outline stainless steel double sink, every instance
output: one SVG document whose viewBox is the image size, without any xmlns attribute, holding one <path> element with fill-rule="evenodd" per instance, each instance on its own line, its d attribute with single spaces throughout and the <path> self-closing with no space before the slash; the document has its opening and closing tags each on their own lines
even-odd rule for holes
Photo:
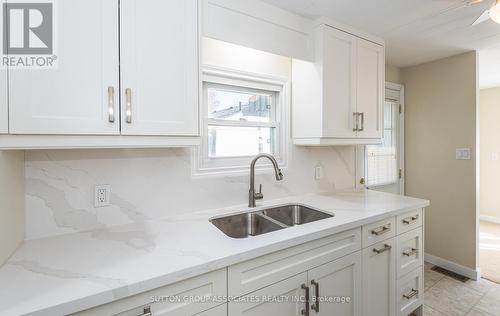
<svg viewBox="0 0 500 316">
<path fill-rule="evenodd" d="M 304 224 L 333 217 L 334 215 L 310 208 L 306 206 L 298 204 L 287 204 L 289 205 L 278 206 L 247 213 L 226 216 L 211 219 L 210 222 L 223 232 L 228 236 L 234 238 L 245 238 L 251 236 L 255 236 L 290 227 Z"/>
</svg>

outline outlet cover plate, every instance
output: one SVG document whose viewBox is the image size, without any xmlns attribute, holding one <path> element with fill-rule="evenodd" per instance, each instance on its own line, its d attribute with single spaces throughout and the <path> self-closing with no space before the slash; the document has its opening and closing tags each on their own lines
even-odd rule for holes
<svg viewBox="0 0 500 316">
<path fill-rule="evenodd" d="M 110 185 L 97 185 L 95 186 L 94 195 L 94 207 L 99 208 L 97 207 L 102 207 L 109 206 L 110 204 L 110 199 L 111 189 Z"/>
</svg>

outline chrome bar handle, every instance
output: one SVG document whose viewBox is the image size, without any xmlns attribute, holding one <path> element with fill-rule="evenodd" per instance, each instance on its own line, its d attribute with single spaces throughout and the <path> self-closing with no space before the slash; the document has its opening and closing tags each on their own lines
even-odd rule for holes
<svg viewBox="0 0 500 316">
<path fill-rule="evenodd" d="M 361 118 L 361 128 L 357 131 L 364 131 L 364 112 L 360 112 L 362 113 L 359 113 L 359 115 Z"/>
<path fill-rule="evenodd" d="M 388 225 L 382 226 L 372 230 L 371 233 L 374 235 L 379 236 L 388 232 L 391 230 L 391 226 L 389 223 Z"/>
<path fill-rule="evenodd" d="M 310 292 L 309 288 L 306 284 L 302 284 L 301 287 L 301 289 L 305 290 L 305 299 L 306 297 L 305 305 L 305 309 L 302 309 L 301 311 L 301 315 L 309 316 L 310 302 Z"/>
<path fill-rule="evenodd" d="M 412 217 L 405 218 L 402 220 L 403 224 L 408 225 L 418 220 L 418 214 Z"/>
<path fill-rule="evenodd" d="M 358 120 L 359 114 L 358 112 L 353 112 L 354 125 L 353 130 L 355 132 L 359 130 Z"/>
<path fill-rule="evenodd" d="M 115 96 L 114 87 L 110 86 L 108 88 L 108 119 L 110 123 L 114 123 L 115 121 Z"/>
<path fill-rule="evenodd" d="M 319 282 L 314 281 L 316 280 L 311 280 L 311 286 L 312 284 L 315 288 L 315 294 L 313 300 L 313 304 L 311 307 L 311 309 L 315 311 L 317 313 L 319 313 L 320 297 L 319 286 Z"/>
<path fill-rule="evenodd" d="M 143 312 L 142 314 L 138 315 L 139 316 L 151 316 L 153 315 L 151 311 L 151 307 L 149 305 L 148 307 L 144 307 Z"/>
<path fill-rule="evenodd" d="M 380 249 L 374 248 L 373 251 L 374 252 L 378 254 L 380 254 L 393 248 L 391 247 L 393 246 L 386 244 L 385 244 L 383 248 L 378 248 Z"/>
<path fill-rule="evenodd" d="M 411 250 L 403 251 L 402 255 L 403 254 L 404 256 L 408 256 L 409 257 L 413 255 L 418 253 L 418 249 L 414 248 L 409 249 Z"/>
<path fill-rule="evenodd" d="M 130 124 L 131 122 L 132 124 L 132 92 L 131 88 L 127 88 L 125 91 L 126 97 L 126 123 Z"/>
<path fill-rule="evenodd" d="M 415 296 L 418 295 L 419 291 L 415 289 L 413 289 L 413 287 L 411 292 L 407 294 L 403 294 L 403 296 L 404 298 L 409 300 L 410 299 Z"/>
</svg>

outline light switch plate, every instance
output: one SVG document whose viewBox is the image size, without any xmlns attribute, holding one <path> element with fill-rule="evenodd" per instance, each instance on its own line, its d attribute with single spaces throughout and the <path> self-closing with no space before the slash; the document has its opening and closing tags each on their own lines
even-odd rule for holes
<svg viewBox="0 0 500 316">
<path fill-rule="evenodd" d="M 470 160 L 471 158 L 471 152 L 470 148 L 457 148 L 456 151 L 456 160 Z"/>
</svg>

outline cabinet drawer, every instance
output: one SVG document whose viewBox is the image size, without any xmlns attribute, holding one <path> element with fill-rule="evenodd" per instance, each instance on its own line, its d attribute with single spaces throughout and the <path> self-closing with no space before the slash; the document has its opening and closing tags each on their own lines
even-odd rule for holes
<svg viewBox="0 0 500 316">
<path fill-rule="evenodd" d="M 407 232 L 416 228 L 422 226 L 422 221 L 423 213 L 422 209 L 418 209 L 413 211 L 402 214 L 397 216 L 397 234 L 401 234 Z"/>
<path fill-rule="evenodd" d="M 121 316 L 134 316 L 144 314 L 144 309 L 149 307 L 153 315 L 158 316 L 192 316 L 215 307 L 221 303 L 209 301 L 200 303 L 187 301 L 183 301 L 184 297 L 194 296 L 194 298 L 203 297 L 224 296 L 228 294 L 226 288 L 227 284 L 226 269 L 222 269 L 217 271 L 209 273 L 170 285 L 126 298 L 104 305 L 71 315 L 76 316 L 108 316 L 112 315 Z M 180 298 L 180 301 L 171 302 L 170 297 Z M 155 302 L 151 302 L 153 297 L 157 298 Z"/>
<path fill-rule="evenodd" d="M 292 276 L 336 259 L 361 249 L 361 230 L 357 228 L 351 230 L 306 243 L 231 266 L 228 269 L 228 294 L 232 296 L 237 296 L 246 294 Z"/>
<path fill-rule="evenodd" d="M 422 304 L 423 300 L 423 275 L 422 268 L 418 268 L 403 277 L 397 281 L 397 315 L 402 316 L 406 316 L 408 315 Z"/>
<path fill-rule="evenodd" d="M 380 221 L 363 226 L 363 248 L 370 246 L 374 244 L 393 237 L 395 236 L 395 218 L 391 217 Z"/>
<path fill-rule="evenodd" d="M 422 228 L 420 227 L 413 230 L 398 236 L 397 237 L 397 274 L 398 278 L 419 267 L 423 266 L 423 255 L 422 248 L 423 250 L 422 232 Z"/>
</svg>

